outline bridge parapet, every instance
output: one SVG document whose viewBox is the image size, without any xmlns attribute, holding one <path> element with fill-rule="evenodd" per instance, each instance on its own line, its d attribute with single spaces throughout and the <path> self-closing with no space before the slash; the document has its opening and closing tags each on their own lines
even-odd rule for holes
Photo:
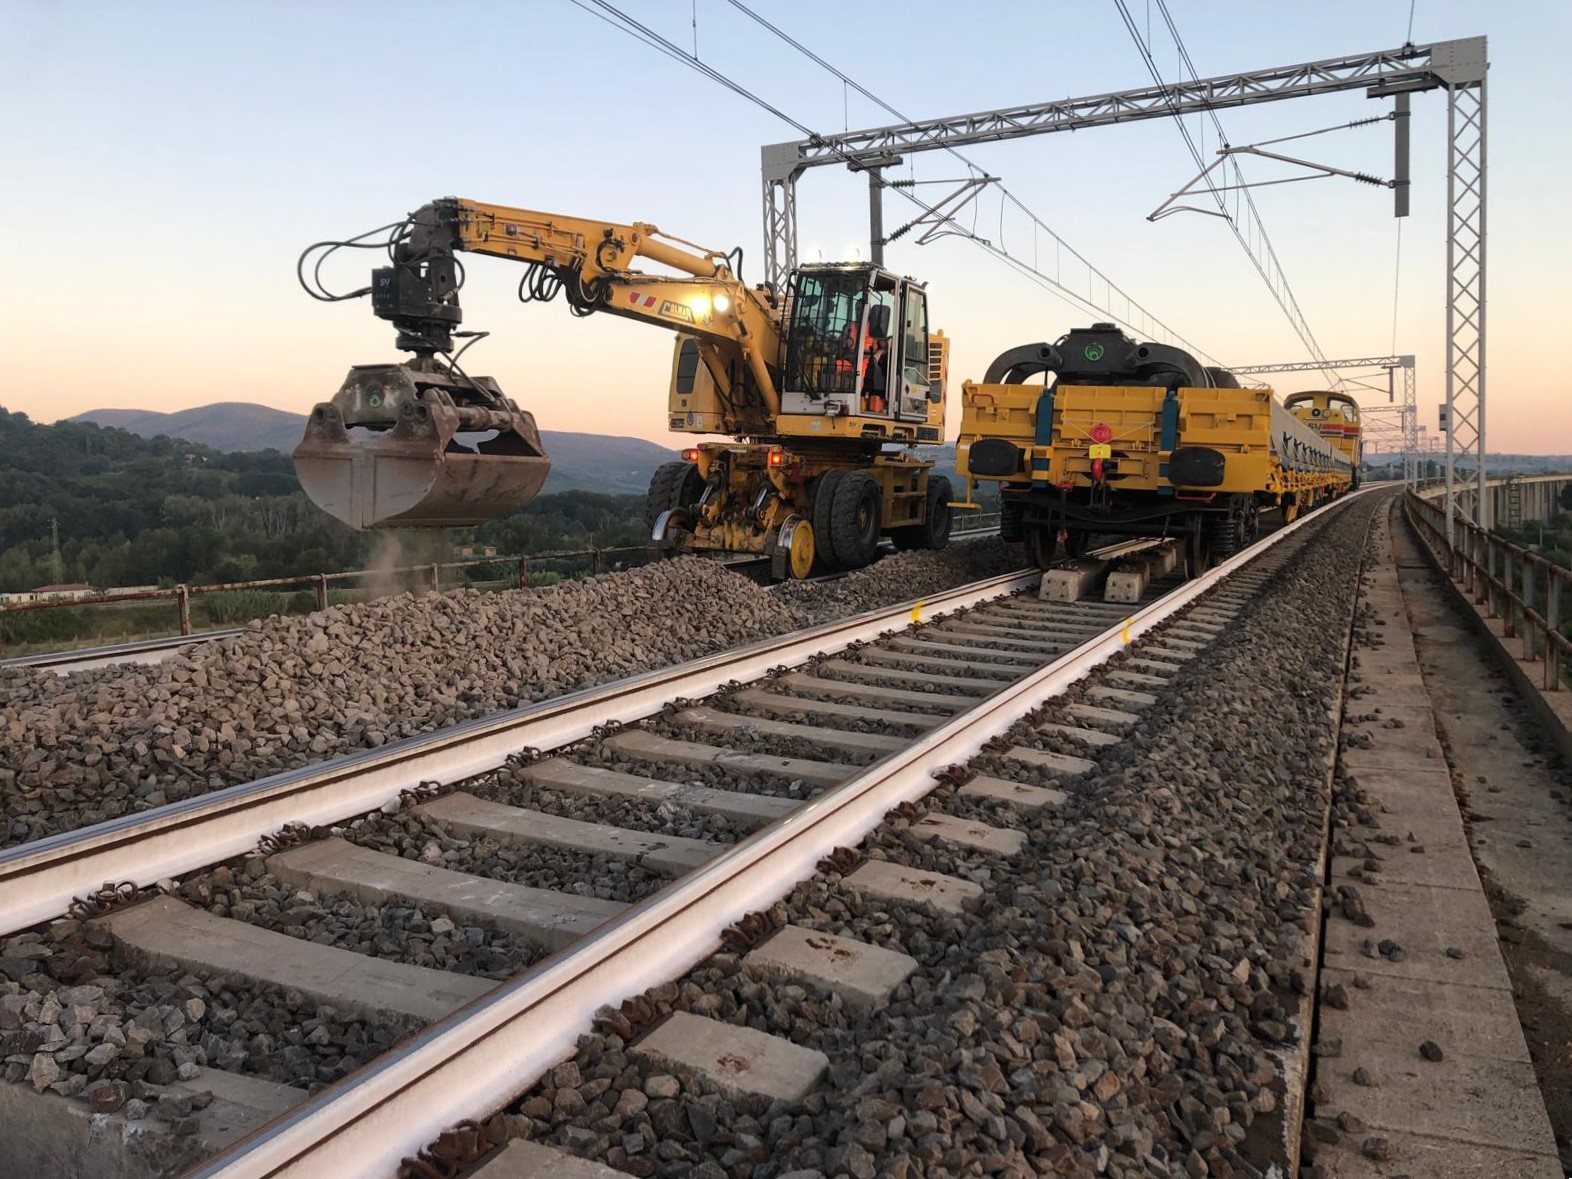
<svg viewBox="0 0 1572 1179">
<path fill-rule="evenodd" d="M 1453 520 L 1453 537 L 1447 538 L 1441 488 L 1421 486 L 1404 496 L 1407 516 L 1427 542 L 1432 553 L 1459 591 L 1469 597 L 1493 631 L 1509 651 L 1521 642 L 1520 662 L 1539 665 L 1539 686 L 1546 692 L 1562 692 L 1572 646 L 1564 628 L 1568 627 L 1567 604 L 1572 602 L 1572 570 L 1459 516 Z M 1486 494 L 1504 497 L 1495 503 L 1489 518 L 1504 521 L 1510 517 L 1501 508 L 1508 493 L 1520 508 L 1519 521 L 1545 520 L 1557 510 L 1563 490 L 1572 483 L 1572 474 L 1492 477 Z"/>
<path fill-rule="evenodd" d="M 1508 475 L 1489 477 L 1487 485 L 1490 510 L 1485 518 L 1498 524 L 1517 527 L 1532 521 L 1546 521 L 1559 510 L 1561 497 L 1567 486 L 1572 484 L 1572 473 L 1548 473 L 1533 475 Z M 1469 520 L 1479 520 L 1477 488 L 1459 486 L 1456 499 L 1459 512 Z M 1417 495 L 1440 508 L 1443 504 L 1444 485 L 1438 480 L 1418 485 Z"/>
</svg>

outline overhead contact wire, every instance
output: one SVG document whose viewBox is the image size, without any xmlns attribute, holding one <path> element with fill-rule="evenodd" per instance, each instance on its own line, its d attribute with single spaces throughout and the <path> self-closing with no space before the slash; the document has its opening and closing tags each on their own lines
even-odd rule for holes
<svg viewBox="0 0 1572 1179">
<path fill-rule="evenodd" d="M 1092 290 L 1091 277 L 1097 278 L 1125 301 L 1128 310 L 1134 308 L 1146 322 L 1144 326 L 1138 325 L 1089 299 L 1076 295 L 1071 296 L 1081 307 L 1114 319 L 1140 334 L 1154 336 L 1153 325 L 1173 340 L 1208 359 L 1215 360 L 1140 304 L 1041 219 L 1030 207 L 1001 181 L 995 181 L 1002 196 L 1031 222 L 1088 269 L 1088 292 Z M 913 123 L 912 117 L 898 109 L 761 15 L 742 0 L 727 0 L 733 7 L 843 82 L 843 87 L 852 89 L 897 119 L 907 123 Z M 1049 277 L 1032 264 L 1008 255 L 1011 259 L 1028 268 L 1050 284 L 1050 293 L 1072 294 L 1059 279 Z M 965 165 L 973 174 L 986 176 L 988 172 L 954 146 L 945 145 L 941 149 Z M 984 239 L 976 238 L 974 225 L 972 234 L 961 233 L 980 246 Z M 955 226 L 954 217 L 945 217 L 946 221 Z M 1002 207 L 1000 241 L 1003 237 Z"/>
<path fill-rule="evenodd" d="M 568 0 L 572 4 L 639 41 L 709 78 L 793 127 L 808 141 L 833 153 L 849 164 L 861 165 L 855 156 L 828 143 L 818 132 L 706 63 L 695 60 L 667 39 L 606 0 Z M 959 235 L 1025 274 L 1050 293 L 1062 298 L 1079 309 L 1087 309 L 1120 323 L 1138 333 L 1147 334 L 1145 329 L 1084 297 L 994 246 L 960 223 L 954 216 L 940 213 L 936 216 Z M 1207 359 L 1214 359 L 1149 313 L 1121 290 L 1121 295 L 1170 337 Z M 1113 290 L 1114 284 L 1062 240 L 1062 245 Z M 896 192 L 921 209 L 925 207 L 919 198 L 904 189 L 896 188 Z M 863 87 L 848 78 L 846 83 L 861 93 L 867 93 Z M 1037 221 L 1048 232 L 1053 232 Z"/>
<path fill-rule="evenodd" d="M 1234 211 L 1230 213 L 1225 195 L 1207 173 L 1203 153 L 1170 96 L 1168 104 L 1174 123 L 1217 206 L 1240 245 L 1302 342 L 1316 361 L 1324 363 L 1326 358 L 1298 304 L 1254 200 L 1247 187 L 1237 161 L 1230 157 L 1228 162 L 1237 182 Z M 1167 88 L 1148 41 L 1144 38 L 1125 0 L 1114 1 L 1154 84 Z M 1194 82 L 1198 77 L 1191 59 L 1164 0 L 1157 0 L 1159 12 L 1174 41 L 1179 60 Z M 1253 246 L 1240 224 L 1239 208 L 1241 200 L 1248 207 L 1249 221 L 1260 246 Z M 1216 111 L 1208 111 L 1221 147 L 1226 148 L 1229 142 Z M 1269 268 L 1257 254 L 1258 248 L 1270 263 Z"/>
</svg>

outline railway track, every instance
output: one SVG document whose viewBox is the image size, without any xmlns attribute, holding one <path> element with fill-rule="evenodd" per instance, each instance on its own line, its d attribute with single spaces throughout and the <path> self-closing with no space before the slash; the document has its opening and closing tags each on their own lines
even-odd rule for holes
<svg viewBox="0 0 1572 1179">
<path fill-rule="evenodd" d="M 552 749 L 591 736 L 597 728 L 639 720 L 658 711 L 671 699 L 709 695 L 733 680 L 759 678 L 778 666 L 797 664 L 874 639 L 893 628 L 910 625 L 916 611 L 932 616 L 962 610 L 1034 587 L 1041 574 L 1024 571 L 979 582 L 928 599 L 921 606 L 908 602 L 717 655 L 563 696 L 545 703 L 446 728 L 424 736 L 209 793 L 178 803 L 0 850 L 0 935 L 52 917 L 107 880 L 138 887 L 200 868 L 254 848 L 261 838 L 290 826 L 319 826 L 373 811 L 424 785 L 457 782 L 494 769 L 522 748 Z M 866 699 L 878 695 L 878 687 L 848 682 L 846 692 Z M 1141 547 L 1139 542 L 1104 550 L 1111 556 Z M 1111 616 L 1118 608 L 1090 607 L 1098 617 Z"/>
<path fill-rule="evenodd" d="M 284 1125 L 204 1168 L 202 1175 L 384 1173 L 448 1124 L 491 1109 L 565 1054 L 599 1008 L 683 972 L 741 914 L 767 907 L 832 848 L 853 845 L 893 807 L 928 793 L 936 766 L 963 761 L 1029 711 L 1094 669 L 1100 681 L 1043 727 L 1044 746 L 1014 750 L 1017 764 L 1051 782 L 1090 770 L 1087 753 L 1117 742 L 1162 686 L 1229 624 L 1278 561 L 1297 524 L 1194 584 L 1159 583 L 1135 612 L 1098 602 L 1057 605 L 1017 597 L 1038 575 L 997 578 L 930 600 L 918 615 L 910 604 L 366 753 L 22 847 L 0 854 L 0 929 L 13 932 L 48 920 L 104 880 L 116 881 L 121 898 L 152 881 L 184 875 L 181 886 L 136 906 L 77 905 L 77 918 L 131 959 L 170 963 L 199 976 L 240 974 L 323 1003 L 435 1022 L 402 1049 L 376 1059 L 353 1086 L 330 1089 L 296 1106 Z M 422 905 L 469 930 L 502 929 L 527 948 L 528 972 L 496 989 L 489 980 L 315 944 L 276 921 L 237 919 L 246 890 L 232 886 L 240 873 L 297 898 L 349 897 L 362 906 Z M 577 871 L 631 865 L 643 879 L 616 898 L 495 879 L 449 867 L 475 845 L 549 848 Z M 1033 809 L 1059 790 L 984 774 L 961 790 L 979 806 Z M 1008 835 L 990 823 L 937 818 L 922 823 L 939 843 L 976 844 Z M 214 874 L 188 875 L 251 850 L 266 836 L 268 853 Z M 1163 640 L 1104 663 L 1163 623 Z M 1206 592 L 1181 624 L 1171 621 Z M 425 840 L 413 855 L 409 829 Z"/>
</svg>

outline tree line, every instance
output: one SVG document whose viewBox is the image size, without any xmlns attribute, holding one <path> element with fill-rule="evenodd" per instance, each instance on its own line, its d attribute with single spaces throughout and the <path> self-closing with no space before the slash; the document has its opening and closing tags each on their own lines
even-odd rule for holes
<svg viewBox="0 0 1572 1179">
<path fill-rule="evenodd" d="M 644 537 L 642 496 L 570 492 L 542 495 L 526 509 L 471 530 L 389 534 L 356 532 L 321 511 L 301 492 L 290 457 L 274 450 L 224 453 L 193 442 L 161 436 L 150 439 L 89 423 L 36 424 L 25 415 L 0 409 L 0 591 L 23 591 L 54 582 L 83 582 L 100 589 L 134 585 L 210 584 L 369 568 L 390 542 L 411 561 L 447 560 L 451 543 L 494 545 L 500 554 L 640 544 Z"/>
</svg>

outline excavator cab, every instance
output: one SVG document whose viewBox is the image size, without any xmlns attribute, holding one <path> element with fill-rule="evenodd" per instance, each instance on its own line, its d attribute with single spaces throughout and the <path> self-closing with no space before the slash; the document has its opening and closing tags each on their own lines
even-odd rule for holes
<svg viewBox="0 0 1572 1179">
<path fill-rule="evenodd" d="M 935 381 L 924 285 L 868 264 L 822 264 L 801 267 L 793 277 L 787 322 L 782 407 L 783 413 L 927 423 L 937 404 L 942 415 L 942 384 Z"/>
<path fill-rule="evenodd" d="M 392 250 L 392 265 L 374 270 L 369 292 L 374 313 L 398 328 L 397 347 L 415 353 L 413 361 L 352 367 L 337 395 L 313 408 L 304 437 L 292 455 L 305 494 L 326 512 L 356 529 L 471 527 L 531 503 L 544 485 L 551 466 L 532 416 L 503 395 L 493 378 L 468 376 L 453 359 L 454 333 L 462 319 L 457 294 L 462 278 L 450 244 L 456 232 L 451 210 L 441 201 L 417 212 Z"/>
</svg>

